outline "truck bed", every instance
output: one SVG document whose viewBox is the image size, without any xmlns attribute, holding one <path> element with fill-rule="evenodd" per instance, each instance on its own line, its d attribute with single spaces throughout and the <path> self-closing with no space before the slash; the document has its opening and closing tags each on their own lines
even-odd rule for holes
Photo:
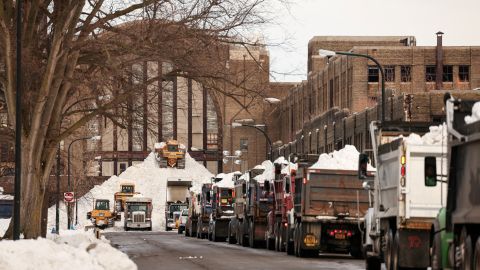
<svg viewBox="0 0 480 270">
<path fill-rule="evenodd" d="M 363 181 L 359 180 L 357 175 L 357 171 L 345 170 L 336 170 L 308 169 L 307 176 L 307 180 L 302 186 L 302 215 L 307 216 L 338 218 L 360 218 L 364 216 L 368 208 L 369 203 L 367 190 L 363 189 L 362 185 Z"/>
</svg>

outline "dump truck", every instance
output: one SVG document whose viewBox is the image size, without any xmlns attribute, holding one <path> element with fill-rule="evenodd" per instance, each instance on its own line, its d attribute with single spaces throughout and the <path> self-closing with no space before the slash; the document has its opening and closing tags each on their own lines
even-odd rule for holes
<svg viewBox="0 0 480 270">
<path fill-rule="evenodd" d="M 198 214 L 197 223 L 197 238 L 203 239 L 204 238 L 208 238 L 209 223 L 211 214 L 212 214 L 211 195 L 212 184 L 207 183 L 202 185 L 201 193 L 198 195 L 198 199 L 200 206 L 200 210 Z"/>
<path fill-rule="evenodd" d="M 446 102 L 447 128 L 449 136 L 448 146 L 449 160 L 448 158 L 447 198 L 446 207 L 441 209 L 432 228 L 431 239 L 431 266 L 432 270 L 443 269 L 480 269 L 480 239 L 479 235 L 480 227 L 480 203 L 479 199 L 480 189 L 480 121 L 467 124 L 464 120 L 466 116 L 472 115 L 472 109 L 476 105 L 477 100 L 458 100 L 447 95 L 445 98 Z M 424 175 L 425 185 L 438 186 L 443 184 L 441 176 L 436 174 L 431 174 L 426 170 Z M 439 166 L 433 162 L 429 165 L 427 159 L 425 166 Z M 439 172 L 434 169 L 430 172 Z M 480 114 L 480 110 L 475 113 Z"/>
<path fill-rule="evenodd" d="M 217 176 L 215 179 L 216 183 L 212 187 L 211 206 L 212 204 L 212 213 L 209 224 L 209 240 L 216 242 L 219 241 L 225 241 L 228 235 L 228 228 L 230 220 L 233 216 L 234 213 L 233 208 L 233 190 L 234 184 L 233 179 L 229 179 L 225 174 L 218 174 L 222 177 Z M 242 175 L 239 172 L 238 175 Z"/>
<path fill-rule="evenodd" d="M 93 206 L 93 210 L 89 212 L 87 212 L 87 218 L 91 221 L 94 226 L 101 228 L 111 227 L 114 226 L 115 217 L 114 213 L 110 210 L 110 201 L 107 199 L 95 199 L 94 202 Z"/>
<path fill-rule="evenodd" d="M 264 168 L 258 168 L 256 167 L 249 171 L 248 181 L 246 181 L 240 185 L 240 194 L 235 194 L 235 200 L 237 200 L 238 196 L 243 197 L 246 199 L 244 203 L 236 204 L 234 207 L 234 216 L 231 223 L 230 231 L 236 231 L 236 237 L 241 245 L 247 245 L 253 248 L 265 245 L 265 234 L 267 227 L 267 216 L 273 207 L 273 192 L 271 188 L 271 182 L 274 179 L 255 179 L 264 172 L 265 168 L 262 166 Z M 235 193 L 237 192 L 239 184 L 235 184 Z"/>
<path fill-rule="evenodd" d="M 192 185 L 192 182 L 190 178 L 179 178 L 171 177 L 167 179 L 166 199 L 165 210 L 165 230 L 169 231 L 173 229 L 178 229 L 178 221 L 180 217 L 181 213 L 183 209 L 188 209 L 189 204 L 188 200 L 189 194 L 189 189 Z"/>
<path fill-rule="evenodd" d="M 186 151 L 183 145 L 179 144 L 179 142 L 175 140 L 169 140 L 165 143 L 155 143 L 155 156 L 158 162 L 160 168 L 165 168 L 169 167 L 173 168 L 184 169 L 185 167 L 185 155 Z"/>
<path fill-rule="evenodd" d="M 274 163 L 275 169 L 275 178 L 272 184 L 274 197 L 273 208 L 269 213 L 267 219 L 267 230 L 265 236 L 265 240 L 267 244 L 267 249 L 278 251 L 280 252 L 285 251 L 286 245 L 288 222 L 288 214 L 293 210 L 293 196 L 291 192 L 291 170 L 295 171 L 296 166 L 290 166 L 290 161 L 286 164 L 281 161 Z M 292 251 L 289 252 L 293 255 Z M 292 246 L 290 249 L 293 250 Z"/>
<path fill-rule="evenodd" d="M 380 269 L 381 261 L 385 262 L 387 269 L 414 268 L 427 268 L 430 264 L 430 252 L 431 230 L 437 214 L 445 201 L 446 185 L 440 183 L 434 186 L 424 181 L 423 176 L 426 171 L 440 175 L 446 174 L 447 164 L 447 155 L 446 142 L 439 144 L 426 144 L 419 140 L 411 140 L 416 137 L 421 138 L 413 133 L 423 135 L 429 132 L 429 127 L 432 123 L 405 122 L 401 123 L 381 123 L 374 121 L 370 124 L 370 130 L 374 159 L 377 170 L 374 178 L 373 189 L 374 194 L 373 206 L 367 211 L 365 224 L 366 234 L 363 245 L 365 250 L 366 269 Z M 359 178 L 365 178 L 365 165 L 369 159 L 365 153 L 360 155 L 359 162 Z"/>
<path fill-rule="evenodd" d="M 114 195 L 115 209 L 114 213 L 116 220 L 120 220 L 121 218 L 121 213 L 124 211 L 127 198 L 131 197 L 138 193 L 139 192 L 135 192 L 135 183 L 131 182 L 123 182 L 121 183 L 120 184 L 120 191 L 115 193 Z"/>
<path fill-rule="evenodd" d="M 151 231 L 152 229 L 152 211 L 153 207 L 152 203 L 152 199 L 140 196 L 135 196 L 127 198 L 124 211 L 124 227 L 125 231 L 133 229 L 139 229 Z"/>
<path fill-rule="evenodd" d="M 200 211 L 200 194 L 196 194 L 195 192 L 191 191 L 189 193 L 189 198 L 188 215 L 187 220 L 185 226 L 185 236 L 187 236 L 192 237 L 197 235 L 197 228 L 198 218 Z"/>
</svg>

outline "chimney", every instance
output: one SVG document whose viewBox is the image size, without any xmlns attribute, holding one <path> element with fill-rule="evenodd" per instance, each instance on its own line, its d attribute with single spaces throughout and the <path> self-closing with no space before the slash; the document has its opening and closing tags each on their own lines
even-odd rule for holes
<svg viewBox="0 0 480 270">
<path fill-rule="evenodd" d="M 437 37 L 436 56 L 436 87 L 437 91 L 442 89 L 443 71 L 443 57 L 442 38 L 444 33 L 440 31 L 436 33 Z"/>
</svg>

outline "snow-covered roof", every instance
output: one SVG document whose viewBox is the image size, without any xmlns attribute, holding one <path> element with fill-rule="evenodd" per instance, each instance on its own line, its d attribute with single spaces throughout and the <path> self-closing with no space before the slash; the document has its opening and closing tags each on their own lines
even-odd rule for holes
<svg viewBox="0 0 480 270">
<path fill-rule="evenodd" d="M 341 170 L 358 170 L 358 163 L 359 153 L 356 148 L 352 145 L 345 145 L 345 147 L 340 150 L 332 152 L 328 154 L 324 153 L 320 155 L 318 161 L 309 168 L 313 169 L 318 169 Z M 372 171 L 376 169 L 369 164 L 367 170 Z"/>
</svg>

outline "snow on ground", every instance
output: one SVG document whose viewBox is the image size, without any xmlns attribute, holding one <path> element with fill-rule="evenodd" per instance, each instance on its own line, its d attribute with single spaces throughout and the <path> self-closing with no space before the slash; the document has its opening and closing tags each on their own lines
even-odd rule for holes
<svg viewBox="0 0 480 270">
<path fill-rule="evenodd" d="M 31 239 L 14 241 L 8 240 L 4 240 L 0 241 L 0 269 L 33 270 L 68 269 L 78 269 L 101 270 L 109 269 L 116 270 L 136 270 L 137 268 L 134 262 L 129 259 L 127 255 L 112 247 L 104 237 L 100 240 L 95 238 L 93 232 L 71 231 L 61 231 L 60 235 L 49 234 L 46 238 Z"/>
<path fill-rule="evenodd" d="M 8 218 L 2 219 L 4 218 L 0 219 L 0 238 L 3 237 L 3 236 L 8 228 L 10 222 L 10 218 Z"/>
<path fill-rule="evenodd" d="M 159 168 L 153 152 L 142 163 L 134 165 L 130 167 L 120 175 L 111 177 L 101 185 L 97 185 L 82 197 L 78 201 L 78 224 L 77 228 L 80 229 L 87 225 L 91 225 L 90 221 L 86 219 L 86 213 L 92 210 L 94 198 L 106 198 L 110 199 L 110 207 L 113 211 L 114 204 L 113 199 L 114 193 L 118 191 L 121 182 L 134 182 L 136 185 L 136 191 L 147 197 L 152 198 L 153 207 L 152 216 L 153 230 L 163 230 L 165 223 L 164 216 L 166 197 L 166 185 L 168 177 L 172 177 L 192 180 L 192 188 L 189 190 L 196 191 L 201 190 L 202 183 L 210 183 L 212 175 L 205 167 L 186 154 L 186 165 L 185 169 L 168 168 Z M 61 229 L 66 229 L 67 218 L 65 205 L 62 200 L 60 204 L 60 219 Z M 50 231 L 53 228 L 55 223 L 55 206 L 51 206 L 49 209 L 48 227 Z M 117 221 L 114 228 L 109 228 L 106 230 L 123 230 L 123 221 Z"/>
<path fill-rule="evenodd" d="M 469 124 L 478 121 L 480 121 L 480 101 L 478 102 L 476 102 L 472 108 L 472 115 L 470 116 L 465 116 L 465 120 L 466 124 Z"/>
<path fill-rule="evenodd" d="M 340 150 L 332 152 L 328 154 L 324 153 L 320 155 L 318 161 L 309 168 L 316 169 L 320 169 L 343 170 L 358 170 L 358 163 L 359 153 L 354 145 L 345 145 L 345 147 Z M 372 171 L 376 169 L 369 164 L 367 170 Z"/>
</svg>

